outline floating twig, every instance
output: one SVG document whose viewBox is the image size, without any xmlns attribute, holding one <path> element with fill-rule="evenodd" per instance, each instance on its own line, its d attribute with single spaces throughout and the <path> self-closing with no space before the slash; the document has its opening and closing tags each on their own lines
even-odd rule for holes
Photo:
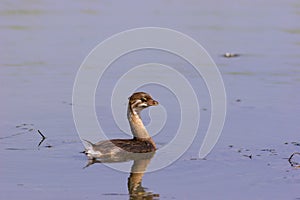
<svg viewBox="0 0 300 200">
<path fill-rule="evenodd" d="M 41 132 L 39 129 L 38 132 L 41 136 L 42 138 L 38 145 L 38 147 L 41 145 L 46 138 Z"/>
<path fill-rule="evenodd" d="M 300 155 L 300 152 L 294 152 L 289 158 L 288 160 L 292 167 L 299 168 L 300 168 L 300 163 L 297 162 L 292 160 L 292 158 L 296 155 Z"/>
<path fill-rule="evenodd" d="M 38 133 L 43 137 L 41 138 L 46 139 L 46 137 L 42 134 L 40 130 L 38 130 Z"/>
</svg>

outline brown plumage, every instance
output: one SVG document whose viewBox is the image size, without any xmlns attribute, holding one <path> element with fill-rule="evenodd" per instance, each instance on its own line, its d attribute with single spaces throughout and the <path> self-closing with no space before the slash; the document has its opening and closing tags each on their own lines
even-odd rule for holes
<svg viewBox="0 0 300 200">
<path fill-rule="evenodd" d="M 152 99 L 152 98 L 149 94 L 142 92 L 133 93 L 129 99 L 127 115 L 133 137 L 132 139 L 117 139 L 102 141 L 94 144 L 88 141 L 85 141 L 89 144 L 85 152 L 89 159 L 113 157 L 121 157 L 127 153 L 144 153 L 153 152 L 156 150 L 156 146 L 154 142 L 148 133 L 142 121 L 140 116 L 140 112 L 147 107 L 152 106 L 158 105 L 158 102 Z"/>
</svg>

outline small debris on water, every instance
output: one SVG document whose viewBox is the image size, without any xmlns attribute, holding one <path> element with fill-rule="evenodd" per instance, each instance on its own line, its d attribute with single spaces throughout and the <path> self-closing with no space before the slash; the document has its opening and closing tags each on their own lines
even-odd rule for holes
<svg viewBox="0 0 300 200">
<path fill-rule="evenodd" d="M 41 145 L 46 138 L 42 133 L 40 130 L 37 130 L 40 135 L 42 138 L 38 145 L 38 147 Z"/>
<path fill-rule="evenodd" d="M 289 158 L 288 160 L 291 166 L 296 168 L 300 168 L 300 152 L 294 152 Z M 295 158 L 296 154 L 297 156 L 297 161 Z"/>
<path fill-rule="evenodd" d="M 250 155 L 244 155 L 242 156 L 247 157 L 251 159 L 252 159 L 252 154 Z"/>
<path fill-rule="evenodd" d="M 231 58 L 240 56 L 240 54 L 233 53 L 227 52 L 224 54 L 223 53 L 223 57 L 227 58 Z"/>
<path fill-rule="evenodd" d="M 298 142 L 292 142 L 290 143 L 296 146 L 300 146 L 300 143 Z"/>
<path fill-rule="evenodd" d="M 275 149 L 261 149 L 261 151 L 271 152 L 275 152 Z"/>
</svg>

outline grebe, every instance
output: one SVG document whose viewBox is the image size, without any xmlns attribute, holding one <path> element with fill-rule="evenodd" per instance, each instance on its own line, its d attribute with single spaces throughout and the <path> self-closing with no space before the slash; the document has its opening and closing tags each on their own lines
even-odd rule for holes
<svg viewBox="0 0 300 200">
<path fill-rule="evenodd" d="M 144 92 L 136 92 L 129 97 L 127 115 L 133 137 L 132 139 L 117 139 L 102 141 L 94 144 L 86 140 L 85 140 L 88 144 L 87 148 L 85 152 L 89 159 L 106 158 L 121 155 L 125 153 L 143 153 L 154 152 L 156 149 L 156 145 L 147 131 L 144 125 L 140 116 L 140 112 L 144 109 L 150 106 L 154 106 L 158 105 L 158 102 L 152 99 L 150 95 Z"/>
</svg>

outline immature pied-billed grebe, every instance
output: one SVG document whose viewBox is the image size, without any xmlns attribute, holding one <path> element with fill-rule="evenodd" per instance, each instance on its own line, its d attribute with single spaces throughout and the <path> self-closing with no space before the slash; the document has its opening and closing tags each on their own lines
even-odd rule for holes
<svg viewBox="0 0 300 200">
<path fill-rule="evenodd" d="M 89 159 L 94 159 L 99 158 L 108 157 L 124 153 L 142 153 L 153 152 L 156 150 L 156 146 L 150 135 L 148 133 L 142 121 L 140 116 L 140 112 L 145 108 L 158 105 L 158 102 L 152 99 L 152 98 L 149 94 L 142 92 L 135 92 L 129 99 L 127 115 L 133 136 L 133 139 L 115 139 L 111 140 L 101 141 L 95 144 L 88 141 L 85 141 L 89 144 L 85 152 Z"/>
</svg>

